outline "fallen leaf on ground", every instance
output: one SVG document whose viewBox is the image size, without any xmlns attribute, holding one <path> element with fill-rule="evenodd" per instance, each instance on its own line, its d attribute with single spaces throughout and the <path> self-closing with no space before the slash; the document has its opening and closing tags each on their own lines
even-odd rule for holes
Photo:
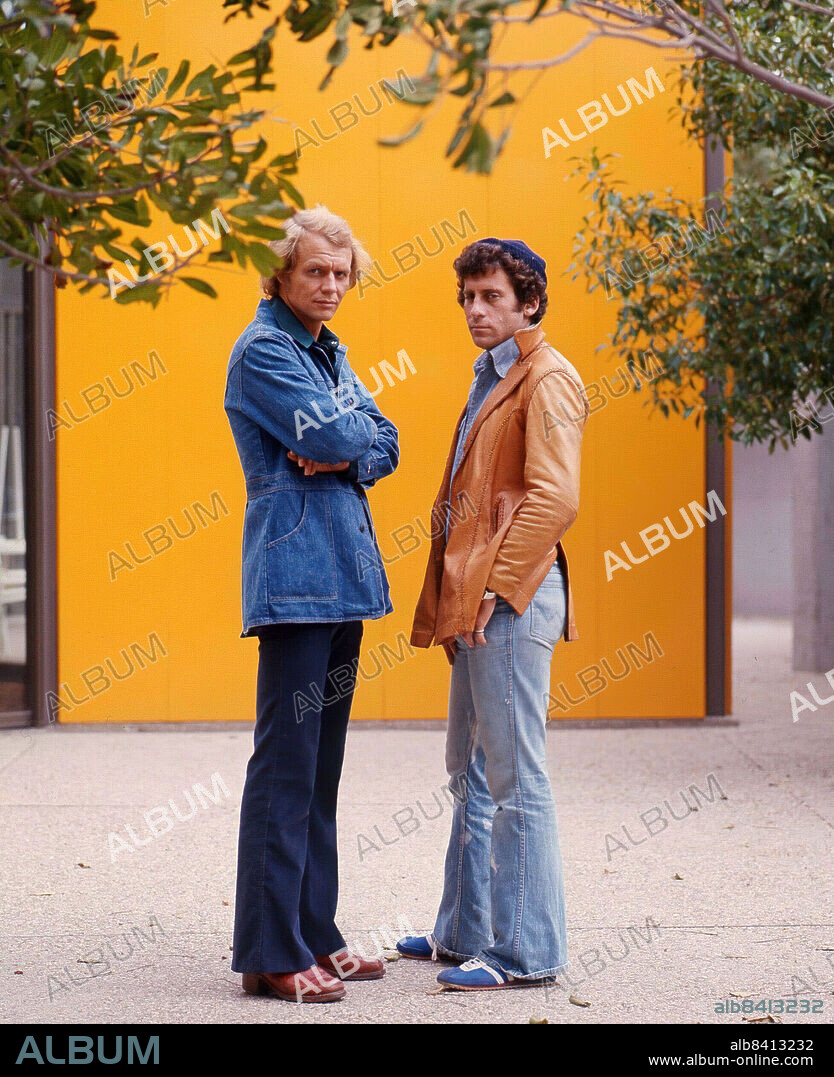
<svg viewBox="0 0 834 1077">
<path fill-rule="evenodd" d="M 82 868 L 89 868 L 92 866 L 82 863 L 83 862 L 78 862 L 76 866 L 78 866 Z"/>
<path fill-rule="evenodd" d="M 680 874 L 676 873 L 672 876 L 673 879 L 678 880 L 683 880 L 683 878 Z"/>
<path fill-rule="evenodd" d="M 569 995 L 569 1001 L 573 1004 L 582 1007 L 590 1007 L 591 1003 L 590 1002 L 581 1000 L 573 995 Z"/>
<path fill-rule="evenodd" d="M 547 1017 L 532 1017 L 528 1020 L 530 1024 L 547 1024 L 548 1022 Z"/>
</svg>

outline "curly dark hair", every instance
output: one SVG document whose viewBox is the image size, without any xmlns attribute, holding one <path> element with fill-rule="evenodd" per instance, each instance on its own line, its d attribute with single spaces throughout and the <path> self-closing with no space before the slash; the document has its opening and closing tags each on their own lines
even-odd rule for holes
<svg viewBox="0 0 834 1077">
<path fill-rule="evenodd" d="M 510 254 L 497 244 L 481 241 L 467 245 L 454 261 L 453 266 L 457 276 L 457 301 L 462 307 L 464 303 L 464 279 L 482 275 L 494 267 L 503 268 L 510 279 L 518 302 L 522 305 L 537 297 L 540 303 L 537 310 L 531 317 L 531 325 L 541 321 L 547 309 L 548 301 L 546 286 L 541 278 L 524 262 Z"/>
</svg>

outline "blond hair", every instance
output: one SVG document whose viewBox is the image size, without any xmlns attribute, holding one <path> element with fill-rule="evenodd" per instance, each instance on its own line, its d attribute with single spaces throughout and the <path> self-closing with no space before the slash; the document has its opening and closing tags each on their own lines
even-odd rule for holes
<svg viewBox="0 0 834 1077">
<path fill-rule="evenodd" d="M 350 227 L 345 219 L 333 213 L 323 203 L 317 203 L 313 208 L 300 210 L 284 222 L 285 237 L 266 244 L 273 253 L 283 260 L 281 270 L 291 270 L 295 264 L 297 245 L 303 234 L 312 233 L 321 235 L 337 246 L 351 249 L 351 263 L 349 288 L 354 287 L 357 282 L 371 267 L 371 258 L 363 246 L 354 236 Z M 260 288 L 269 299 L 279 294 L 278 266 L 271 277 L 260 277 Z"/>
</svg>

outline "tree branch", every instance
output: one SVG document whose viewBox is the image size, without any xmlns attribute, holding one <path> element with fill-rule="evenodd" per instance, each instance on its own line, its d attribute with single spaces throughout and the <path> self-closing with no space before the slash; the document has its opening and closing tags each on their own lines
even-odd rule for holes
<svg viewBox="0 0 834 1077">
<path fill-rule="evenodd" d="M 503 23 L 522 22 L 533 26 L 538 19 L 568 14 L 592 24 L 596 31 L 566 53 L 546 60 L 503 64 L 494 64 L 487 61 L 478 66 L 487 71 L 544 70 L 561 64 L 591 43 L 597 37 L 620 38 L 655 47 L 693 50 L 699 59 L 710 58 L 721 61 L 783 93 L 824 109 L 834 108 L 834 97 L 774 72 L 753 61 L 746 55 L 732 19 L 720 0 L 704 0 L 706 5 L 726 26 L 728 35 L 726 39 L 673 0 L 661 0 L 662 15 L 647 15 L 635 9 L 621 7 L 613 0 L 579 0 L 574 6 L 541 12 L 533 21 L 527 16 L 492 16 L 490 21 Z M 827 15 L 834 20 L 834 13 L 804 0 L 784 0 L 787 4 L 817 14 Z M 646 36 L 657 31 L 666 36 Z"/>
<path fill-rule="evenodd" d="M 478 65 L 482 70 L 507 72 L 521 70 L 546 69 L 566 62 L 589 46 L 593 41 L 603 35 L 599 31 L 588 33 L 584 39 L 559 56 L 541 61 L 531 61 L 501 64 L 485 63 Z"/>
</svg>

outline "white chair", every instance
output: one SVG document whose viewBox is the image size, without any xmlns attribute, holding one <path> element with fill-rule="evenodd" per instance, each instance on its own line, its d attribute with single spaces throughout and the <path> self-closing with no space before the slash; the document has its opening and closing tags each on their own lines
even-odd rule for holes
<svg viewBox="0 0 834 1077">
<path fill-rule="evenodd" d="M 26 600 L 26 568 L 7 568 L 7 560 L 11 557 L 25 557 L 25 541 L 5 539 L 0 535 L 0 656 L 4 658 L 14 660 L 11 650 L 8 607 Z"/>
<path fill-rule="evenodd" d="M 20 426 L 1 425 L 0 430 L 0 526 L 4 517 L 7 487 L 11 487 L 14 497 L 11 534 L 5 534 L 5 537 L 20 540 L 25 539 L 24 519 L 22 439 Z M 11 470 L 11 481 L 7 482 L 8 471 Z"/>
</svg>

